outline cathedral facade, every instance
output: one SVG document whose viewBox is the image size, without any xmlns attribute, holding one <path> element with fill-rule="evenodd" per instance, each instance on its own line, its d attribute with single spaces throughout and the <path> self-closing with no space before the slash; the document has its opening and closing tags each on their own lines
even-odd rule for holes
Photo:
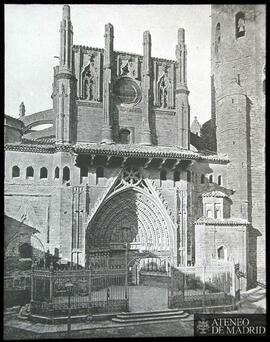
<svg viewBox="0 0 270 342">
<path fill-rule="evenodd" d="M 249 5 L 212 5 L 212 118 L 200 128 L 200 123 L 193 124 L 197 132 L 190 130 L 190 109 L 188 100 L 187 69 L 187 51 L 184 28 L 178 28 L 175 60 L 151 57 L 151 33 L 144 31 L 142 55 L 114 50 L 114 28 L 110 23 L 105 25 L 105 48 L 97 48 L 73 44 L 73 30 L 69 6 L 64 4 L 60 28 L 60 48 L 59 65 L 54 68 L 51 109 L 25 116 L 25 106 L 21 103 L 19 119 L 5 115 L 5 215 L 34 228 L 36 232 L 25 243 L 21 235 L 7 243 L 6 255 L 21 260 L 20 246 L 27 243 L 32 251 L 32 259 L 39 259 L 48 251 L 59 258 L 60 262 L 87 267 L 91 265 L 122 267 L 128 250 L 128 259 L 140 254 L 143 265 L 154 260 L 159 267 L 217 264 L 232 261 L 239 264 L 247 279 L 245 286 L 253 286 L 255 280 L 263 281 L 265 273 L 264 192 L 264 112 L 263 68 L 265 53 L 263 27 L 264 7 Z M 34 127 L 42 124 L 51 124 L 49 128 L 35 132 Z"/>
</svg>

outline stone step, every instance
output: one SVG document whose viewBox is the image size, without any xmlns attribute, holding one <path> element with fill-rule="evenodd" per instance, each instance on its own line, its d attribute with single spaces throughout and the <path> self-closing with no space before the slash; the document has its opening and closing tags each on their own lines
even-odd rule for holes
<svg viewBox="0 0 270 342">
<path fill-rule="evenodd" d="M 147 317 L 135 318 L 121 318 L 123 319 L 117 317 L 112 319 L 113 322 L 118 323 L 132 323 L 147 322 L 164 321 L 177 320 L 181 319 L 185 319 L 189 316 L 188 312 L 183 314 L 168 315 L 158 316 Z"/>
<path fill-rule="evenodd" d="M 159 317 L 175 315 L 181 315 L 185 314 L 184 311 L 176 310 L 177 311 L 169 312 L 149 312 L 133 313 L 129 313 L 119 314 L 118 313 L 117 318 L 130 319 L 135 318 L 154 317 Z"/>
<path fill-rule="evenodd" d="M 119 314 L 127 316 L 138 315 L 143 315 L 159 313 L 168 313 L 183 312 L 185 311 L 180 310 L 176 308 L 177 309 L 166 309 L 160 310 L 146 311 L 142 311 L 126 312 L 122 312 Z"/>
</svg>

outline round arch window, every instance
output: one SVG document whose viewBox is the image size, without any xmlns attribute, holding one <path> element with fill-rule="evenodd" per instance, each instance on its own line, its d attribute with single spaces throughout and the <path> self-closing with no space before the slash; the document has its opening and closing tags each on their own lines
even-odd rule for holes
<svg viewBox="0 0 270 342">
<path fill-rule="evenodd" d="M 117 80 L 115 84 L 113 89 L 114 91 L 114 96 L 115 96 L 118 103 L 125 104 L 127 105 L 137 103 L 140 99 L 140 89 L 137 83 L 131 79 L 129 78 L 122 78 L 118 80 Z"/>
</svg>

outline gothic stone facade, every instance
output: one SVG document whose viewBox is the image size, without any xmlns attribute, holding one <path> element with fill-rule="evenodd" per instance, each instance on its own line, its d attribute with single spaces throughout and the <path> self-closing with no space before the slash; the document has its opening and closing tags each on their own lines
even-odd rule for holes
<svg viewBox="0 0 270 342">
<path fill-rule="evenodd" d="M 113 45 L 114 32 L 111 24 L 105 25 L 105 49 L 74 45 L 69 6 L 64 5 L 60 30 L 60 63 L 54 69 L 52 100 L 54 108 L 25 116 L 25 106 L 21 103 L 19 120 L 5 116 L 5 214 L 37 229 L 34 249 L 58 254 L 62 260 L 85 266 L 110 262 L 113 267 L 124 261 L 124 245 L 129 242 L 130 258 L 140 251 L 150 251 L 152 263 L 155 258 L 175 266 L 182 265 L 220 263 L 230 260 L 237 262 L 252 284 L 260 269 L 260 280 L 264 274 L 264 221 L 256 210 L 263 210 L 263 134 L 253 127 L 256 117 L 263 126 L 263 95 L 257 94 L 259 86 L 245 68 L 257 67 L 257 54 L 262 54 L 262 50 L 254 48 L 253 43 L 257 35 L 256 22 L 252 14 L 259 6 L 247 6 L 243 9 L 246 34 L 240 38 L 235 38 L 233 22 L 239 6 L 213 6 L 212 72 L 216 89 L 211 124 L 218 143 L 218 152 L 203 149 L 206 145 L 202 135 L 191 133 L 187 81 L 187 52 L 184 29 L 178 29 L 175 61 L 151 57 L 151 35 L 147 30 L 143 35 L 143 55 L 115 51 Z M 243 81 L 254 93 L 252 115 L 248 126 L 246 113 L 248 96 L 222 76 L 232 71 L 229 54 L 231 44 L 237 44 L 238 65 L 243 71 Z M 49 128 L 39 131 L 32 130 L 39 124 L 52 124 Z M 216 44 L 216 22 L 220 22 L 219 31 L 221 38 Z M 219 55 L 222 60 L 214 62 L 215 54 Z M 248 67 L 245 61 L 246 54 L 250 54 Z M 250 176 L 256 184 L 250 188 Z M 260 231 L 260 237 L 254 234 L 254 230 Z"/>
</svg>

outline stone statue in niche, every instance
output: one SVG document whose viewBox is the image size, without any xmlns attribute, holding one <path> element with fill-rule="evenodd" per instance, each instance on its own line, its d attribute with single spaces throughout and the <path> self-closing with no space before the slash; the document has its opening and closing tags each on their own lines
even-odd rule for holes
<svg viewBox="0 0 270 342">
<path fill-rule="evenodd" d="M 97 71 L 95 65 L 95 58 L 94 54 L 90 54 L 89 57 L 89 63 L 86 67 L 83 72 L 82 79 L 82 98 L 86 100 L 92 101 L 93 100 L 97 100 L 97 88 L 96 90 L 97 84 Z"/>
<path fill-rule="evenodd" d="M 120 76 L 129 76 L 134 78 L 136 73 L 136 63 L 134 62 L 130 59 L 126 59 L 121 61 L 120 72 Z"/>
<path fill-rule="evenodd" d="M 159 103 L 161 108 L 168 108 L 169 104 L 168 105 L 168 100 L 169 92 L 171 87 L 171 83 L 168 74 L 168 67 L 164 62 L 161 67 L 162 69 L 162 74 L 158 82 L 158 93 Z"/>
<path fill-rule="evenodd" d="M 160 104 L 160 105 L 162 108 L 166 108 L 167 106 L 167 89 L 166 84 L 164 80 L 164 77 L 162 77 L 160 84 L 159 90 Z"/>
<path fill-rule="evenodd" d="M 238 20 L 238 32 L 240 33 L 245 31 L 245 22 L 244 18 L 240 17 Z"/>
</svg>

